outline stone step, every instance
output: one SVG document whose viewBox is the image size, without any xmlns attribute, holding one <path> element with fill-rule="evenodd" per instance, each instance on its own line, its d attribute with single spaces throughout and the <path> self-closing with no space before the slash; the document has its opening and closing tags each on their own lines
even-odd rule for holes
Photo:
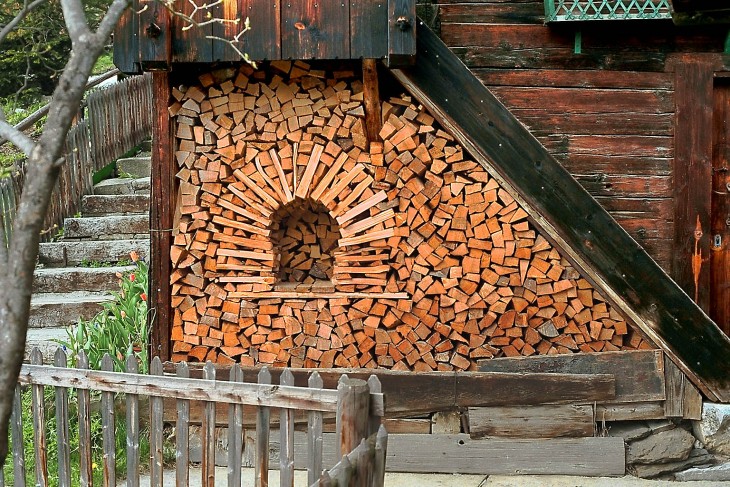
<svg viewBox="0 0 730 487">
<path fill-rule="evenodd" d="M 116 161 L 117 170 L 120 175 L 123 174 L 138 178 L 149 177 L 151 173 L 151 156 L 149 155 L 141 154 L 136 156 L 127 158 L 121 158 Z"/>
<path fill-rule="evenodd" d="M 113 178 L 102 181 L 94 186 L 94 194 L 105 195 L 134 194 L 148 194 L 150 189 L 150 177 L 144 177 L 142 178 Z"/>
<path fill-rule="evenodd" d="M 39 262 L 45 266 L 57 267 L 62 266 L 77 266 L 85 262 L 105 262 L 114 263 L 129 259 L 131 251 L 136 251 L 143 260 L 149 255 L 150 239 L 137 239 L 135 240 L 105 240 L 83 241 L 64 241 L 45 243 L 40 243 Z"/>
<path fill-rule="evenodd" d="M 57 341 L 67 341 L 68 337 L 67 328 L 37 328 L 35 329 L 29 329 L 27 334 L 25 355 L 24 359 L 26 362 L 30 360 L 30 354 L 34 348 L 38 348 L 42 355 L 44 364 L 49 364 L 53 363 L 54 354 L 61 345 Z"/>
<path fill-rule="evenodd" d="M 149 212 L 150 198 L 149 194 L 124 194 L 120 195 L 87 195 L 82 198 L 82 203 L 81 214 L 84 216 L 99 216 L 117 214 L 146 214 Z"/>
<path fill-rule="evenodd" d="M 119 279 L 116 274 L 134 270 L 137 266 L 115 266 L 113 267 L 67 267 L 45 268 L 36 269 L 34 274 L 33 287 L 33 293 L 58 293 L 78 291 L 115 291 L 119 289 Z"/>
<path fill-rule="evenodd" d="M 114 299 L 110 294 L 102 292 L 95 292 L 77 291 L 69 293 L 40 293 L 32 295 L 29 323 L 29 328 L 55 328 L 69 326 L 77 322 L 81 318 L 88 320 L 94 316 L 102 309 L 101 303 Z"/>
<path fill-rule="evenodd" d="M 137 236 L 148 238 L 149 232 L 149 215 L 127 215 L 78 218 L 67 218 L 64 222 L 64 239 L 128 239 Z"/>
</svg>

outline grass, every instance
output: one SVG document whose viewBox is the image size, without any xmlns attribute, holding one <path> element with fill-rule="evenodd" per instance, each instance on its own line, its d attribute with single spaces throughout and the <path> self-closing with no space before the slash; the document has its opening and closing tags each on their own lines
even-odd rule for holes
<svg viewBox="0 0 730 487">
<path fill-rule="evenodd" d="M 107 72 L 115 68 L 113 61 L 113 53 L 110 51 L 103 53 L 98 59 L 95 65 L 92 70 L 92 75 L 99 75 Z"/>
</svg>

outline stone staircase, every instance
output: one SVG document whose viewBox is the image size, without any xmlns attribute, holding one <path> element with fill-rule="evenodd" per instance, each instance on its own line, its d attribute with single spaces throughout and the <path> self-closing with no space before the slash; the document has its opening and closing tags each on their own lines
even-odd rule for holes
<svg viewBox="0 0 730 487">
<path fill-rule="evenodd" d="M 117 160 L 119 173 L 131 177 L 107 179 L 95 185 L 94 194 L 83 197 L 80 216 L 64 219 L 63 236 L 56 241 L 40 245 L 39 264 L 35 271 L 26 351 L 39 346 L 47 364 L 58 345 L 55 340 L 66 340 L 68 327 L 79 320 L 92 318 L 101 308 L 101 304 L 111 298 L 111 292 L 119 290 L 117 274 L 134 268 L 124 264 L 129 261 L 131 251 L 136 251 L 144 259 L 149 252 L 150 155 L 143 155 Z"/>
</svg>

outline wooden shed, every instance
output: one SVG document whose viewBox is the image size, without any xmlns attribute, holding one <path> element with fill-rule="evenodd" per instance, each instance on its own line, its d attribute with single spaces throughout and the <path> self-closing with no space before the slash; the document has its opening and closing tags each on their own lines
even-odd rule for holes
<svg viewBox="0 0 730 487">
<path fill-rule="evenodd" d="M 154 290 L 153 352 L 166 360 L 322 369 L 325 377 L 375 368 L 389 394 L 390 420 L 430 412 L 467 410 L 472 424 L 443 432 L 496 436 L 540 437 L 593 436 L 595 421 L 700 417 L 702 399 L 730 402 L 730 304 L 728 139 L 730 18 L 713 2 L 656 0 L 617 2 L 543 0 L 452 2 L 424 5 L 429 21 L 418 20 L 413 0 L 255 2 L 224 0 L 215 4 L 211 22 L 186 1 L 173 13 L 157 2 L 139 0 L 115 34 L 115 63 L 126 72 L 154 71 L 157 121 L 153 153 L 152 266 Z M 546 404 L 520 432 L 504 434 L 519 405 Z M 570 447 L 589 454 L 607 446 L 590 440 Z M 237 37 L 247 17 L 252 29 Z M 247 53 L 256 65 L 240 61 Z"/>
</svg>

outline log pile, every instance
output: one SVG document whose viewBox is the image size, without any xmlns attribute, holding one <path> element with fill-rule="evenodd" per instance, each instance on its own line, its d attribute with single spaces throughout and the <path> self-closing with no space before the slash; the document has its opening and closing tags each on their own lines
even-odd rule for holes
<svg viewBox="0 0 730 487">
<path fill-rule="evenodd" d="M 519 203 L 479 166 L 427 112 L 404 94 L 382 102 L 381 141 L 367 141 L 362 81 L 356 70 L 333 72 L 315 70 L 301 62 L 275 62 L 257 72 L 246 66 L 204 74 L 195 85 L 174 90 L 170 111 L 176 123 L 179 194 L 172 259 L 173 359 L 303 367 L 379 367 L 418 371 L 471 369 L 479 359 L 503 356 L 603 351 L 651 347 L 530 223 Z"/>
</svg>

